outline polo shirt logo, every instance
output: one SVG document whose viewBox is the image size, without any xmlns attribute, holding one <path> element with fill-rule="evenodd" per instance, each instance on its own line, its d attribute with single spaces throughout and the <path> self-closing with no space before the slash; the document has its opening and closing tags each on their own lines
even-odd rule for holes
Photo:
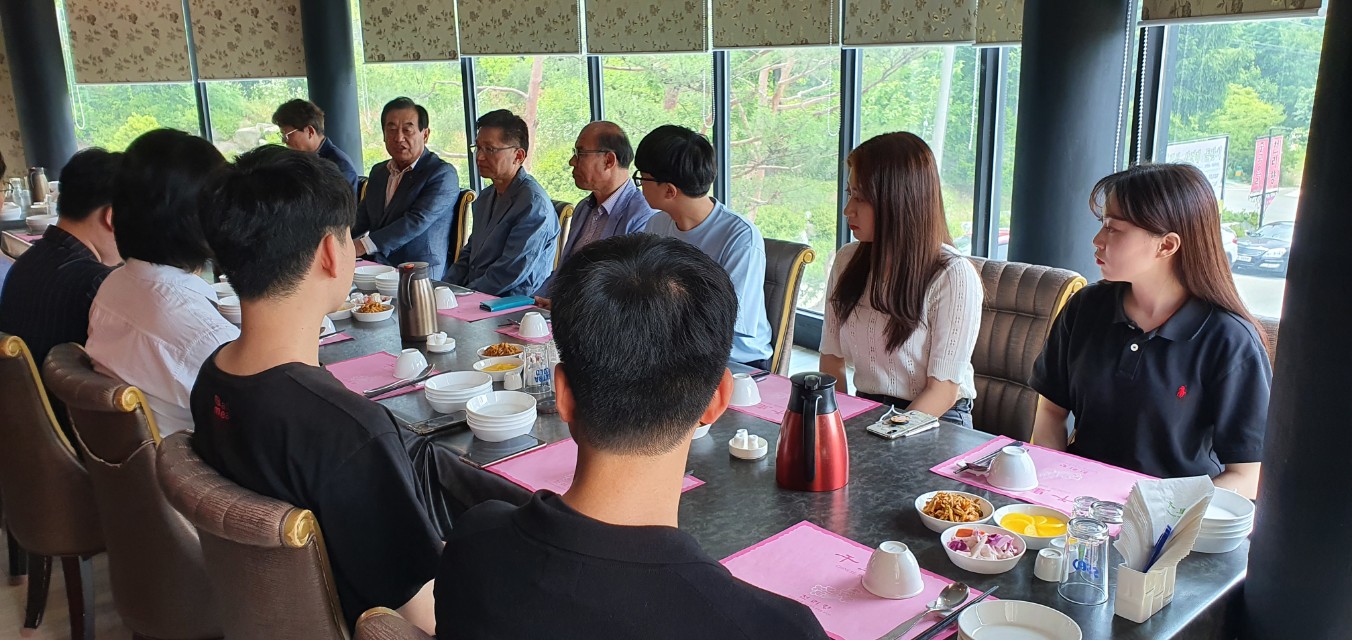
<svg viewBox="0 0 1352 640">
<path fill-rule="evenodd" d="M 1187 389 L 1186 385 L 1184 385 L 1179 387 L 1176 395 L 1179 399 L 1183 399 L 1187 394 Z"/>
<path fill-rule="evenodd" d="M 213 396 L 214 402 L 213 413 L 218 419 L 226 422 L 230 421 L 230 416 L 229 411 L 226 405 L 219 396 Z"/>
</svg>

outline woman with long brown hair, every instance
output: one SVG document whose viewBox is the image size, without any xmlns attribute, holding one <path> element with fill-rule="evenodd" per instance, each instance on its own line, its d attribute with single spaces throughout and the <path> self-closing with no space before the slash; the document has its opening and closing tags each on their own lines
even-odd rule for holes
<svg viewBox="0 0 1352 640">
<path fill-rule="evenodd" d="M 1093 188 L 1090 205 L 1103 224 L 1092 244 L 1104 278 L 1075 295 L 1057 319 L 1030 382 L 1041 395 L 1034 433 L 1036 443 L 1159 477 L 1210 475 L 1216 484 L 1253 498 L 1257 490 L 1271 376 L 1262 327 L 1247 311 L 1236 290 L 1221 243 L 1219 209 L 1211 185 L 1196 167 L 1181 164 L 1146 164 L 1105 177 Z M 1075 414 L 1073 436 L 1067 425 L 1068 414 Z"/>
<path fill-rule="evenodd" d="M 841 390 L 849 391 L 845 376 L 847 365 L 855 367 L 854 383 L 860 396 L 920 411 L 971 427 L 971 401 L 976 397 L 971 359 L 980 326 L 983 291 L 976 269 L 953 248 L 945 217 L 937 164 L 927 144 L 912 133 L 900 132 L 875 136 L 849 154 L 849 197 L 844 214 L 857 241 L 840 248 L 828 281 L 826 310 L 820 349 L 820 370 L 836 377 Z"/>
</svg>

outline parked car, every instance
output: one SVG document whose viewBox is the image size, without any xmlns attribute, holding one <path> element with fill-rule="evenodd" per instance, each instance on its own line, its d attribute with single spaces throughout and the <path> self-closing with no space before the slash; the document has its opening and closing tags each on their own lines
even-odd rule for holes
<svg viewBox="0 0 1352 640">
<path fill-rule="evenodd" d="M 995 249 L 989 259 L 1004 261 L 1008 260 L 1008 248 L 1010 236 L 1010 228 L 1000 228 Z M 972 238 L 969 230 L 968 232 L 954 240 L 954 246 L 961 252 L 968 255 L 973 255 L 971 248 L 971 242 Z"/>
<path fill-rule="evenodd" d="M 1237 250 L 1238 246 L 1236 233 L 1227 225 L 1221 225 L 1221 234 L 1223 249 L 1227 257 L 1228 264 L 1233 268 L 1237 257 Z"/>
<path fill-rule="evenodd" d="M 1239 238 L 1236 243 L 1237 251 L 1234 264 L 1235 271 L 1254 270 L 1285 276 L 1287 270 L 1294 223 L 1289 221 L 1268 223 L 1243 238 Z"/>
</svg>

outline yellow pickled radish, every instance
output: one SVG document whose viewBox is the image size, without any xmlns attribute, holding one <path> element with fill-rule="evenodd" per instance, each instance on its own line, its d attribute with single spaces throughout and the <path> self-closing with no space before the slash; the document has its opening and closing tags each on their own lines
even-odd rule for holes
<svg viewBox="0 0 1352 640">
<path fill-rule="evenodd" d="M 1058 518 L 1039 515 L 1032 515 L 1020 513 L 1012 513 L 1005 516 L 999 523 L 1002 527 L 1023 535 L 1041 537 L 1053 537 L 1066 534 L 1066 523 Z"/>
</svg>

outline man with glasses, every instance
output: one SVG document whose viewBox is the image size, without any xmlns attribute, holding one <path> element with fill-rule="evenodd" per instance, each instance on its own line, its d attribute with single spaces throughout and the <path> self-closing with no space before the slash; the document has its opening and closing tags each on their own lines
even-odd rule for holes
<svg viewBox="0 0 1352 640">
<path fill-rule="evenodd" d="M 582 248 L 598 240 L 642 231 L 655 213 L 630 179 L 630 166 L 633 159 L 633 149 L 625 132 L 613 122 L 597 121 L 584 126 L 576 141 L 570 164 L 576 187 L 592 192 L 575 206 L 570 235 L 558 260 L 561 264 Z M 549 293 L 552 275 L 536 294 L 537 305 L 550 308 Z"/>
<path fill-rule="evenodd" d="M 440 280 L 445 271 L 459 187 L 457 171 L 425 147 L 430 133 L 427 110 L 406 97 L 399 97 L 385 104 L 381 116 L 385 146 L 392 159 L 372 167 L 365 196 L 358 205 L 354 237 L 361 240 L 358 253 L 366 253 L 384 264 L 397 265 L 404 262 L 419 261 L 428 263 L 429 277 Z"/>
<path fill-rule="evenodd" d="M 359 175 L 350 157 L 340 148 L 329 140 L 325 134 L 325 114 L 314 102 L 301 99 L 294 99 L 280 105 L 272 116 L 272 122 L 280 128 L 280 138 L 282 143 L 289 148 L 299 151 L 313 153 L 334 163 L 356 194 L 359 182 Z"/>
<path fill-rule="evenodd" d="M 475 143 L 471 149 L 478 171 L 493 184 L 481 190 L 473 205 L 473 231 L 457 262 L 446 270 L 445 281 L 496 296 L 529 295 L 540 289 L 552 271 L 560 225 L 551 200 L 541 185 L 523 169 L 529 147 L 529 133 L 525 121 L 504 108 L 487 113 L 478 119 Z"/>
</svg>

